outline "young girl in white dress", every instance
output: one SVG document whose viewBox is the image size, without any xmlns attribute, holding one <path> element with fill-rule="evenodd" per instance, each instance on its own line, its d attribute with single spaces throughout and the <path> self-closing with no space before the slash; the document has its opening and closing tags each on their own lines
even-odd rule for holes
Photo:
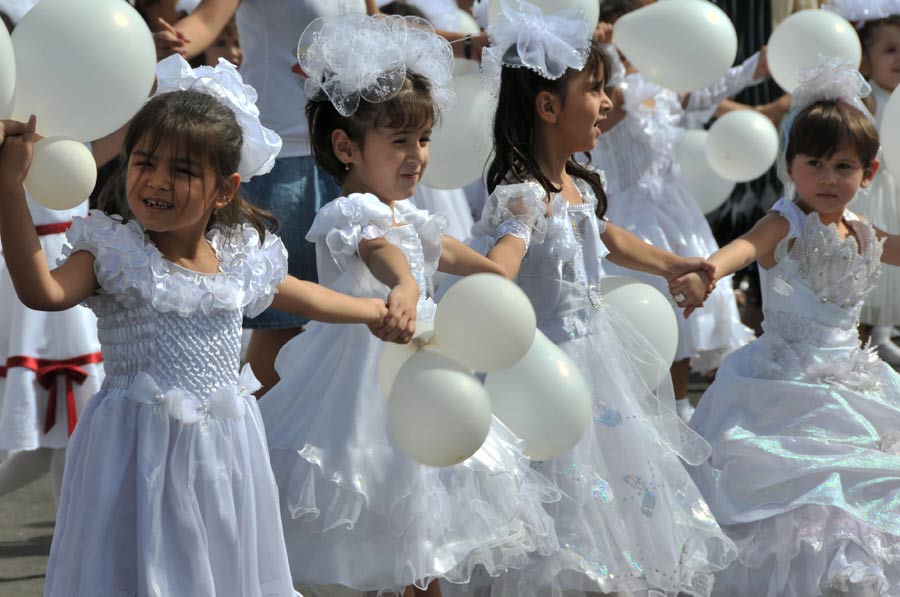
<svg viewBox="0 0 900 597">
<path fill-rule="evenodd" d="M 607 123 L 601 123 L 603 132 L 593 153 L 594 160 L 603 165 L 609 181 L 609 218 L 654 246 L 683 256 L 709 255 L 719 247 L 696 200 L 678 179 L 674 153 L 684 134 L 683 123 L 686 113 L 678 94 L 655 84 L 627 64 L 627 74 L 615 90 L 619 102 Z M 688 376 L 691 369 L 704 373 L 714 370 L 725 355 L 753 339 L 753 333 L 741 323 L 730 277 L 714 290 L 702 309 L 698 309 L 691 318 L 678 317 L 678 347 L 671 371 L 680 413 L 689 420 L 691 409 L 687 399 Z M 706 104 L 712 106 L 749 84 L 763 72 L 758 72 L 759 55 L 734 70 L 716 87 L 692 94 L 694 102 L 703 96 Z M 666 292 L 666 284 L 662 278 L 638 274 L 636 278 Z M 607 274 L 633 275 L 613 264 L 606 269 Z M 701 110 L 698 104 L 690 106 L 692 110 Z M 604 4 L 604 13 L 613 8 Z"/>
<path fill-rule="evenodd" d="M 763 284 L 764 335 L 728 357 L 700 402 L 690 425 L 712 444 L 712 458 L 691 472 L 720 524 L 741 550 L 739 559 L 716 579 L 715 595 L 767 595 L 783 597 L 896 595 L 900 589 L 900 377 L 874 353 L 860 348 L 857 327 L 862 302 L 879 277 L 880 261 L 900 266 L 900 237 L 885 234 L 845 209 L 860 189 L 870 186 L 877 171 L 878 134 L 861 99 L 869 87 L 852 65 L 835 60 L 803 72 L 784 131 L 783 169 L 787 193 L 752 230 L 711 256 L 719 278 L 758 260 Z M 694 274 L 673 282 L 672 291 L 700 300 L 707 281 Z"/>
<path fill-rule="evenodd" d="M 440 591 L 436 578 L 465 584 L 478 564 L 494 575 L 525 563 L 530 552 L 550 553 L 557 547 L 552 523 L 540 499 L 559 499 L 554 487 L 531 470 L 516 437 L 496 420 L 481 450 L 461 464 L 442 469 L 419 465 L 398 449 L 388 433 L 386 397 L 379 388 L 378 369 L 382 345 L 362 326 L 312 326 L 282 349 L 275 363 L 281 381 L 259 401 L 279 490 L 288 553 L 294 578 L 305 585 L 341 585 L 358 590 L 402 593 L 408 585 L 436 596 Z M 494 264 L 444 233 L 445 219 L 414 207 L 409 200 L 428 163 L 428 138 L 439 111 L 447 103 L 452 65 L 451 47 L 417 18 L 347 16 L 316 20 L 301 36 L 301 66 L 308 75 L 309 121 L 316 161 L 336 178 L 345 193 L 321 208 L 307 238 L 316 243 L 320 281 L 343 292 L 387 300 L 389 315 L 384 326 L 374 331 L 385 340 L 409 341 L 417 322 L 432 320 L 436 309 L 428 290 L 437 269 L 459 275 L 500 271 Z M 354 62 L 338 62 L 345 48 L 353 49 Z"/>
<path fill-rule="evenodd" d="M 886 103 L 900 81 L 900 2 L 889 0 L 831 0 L 825 7 L 840 14 L 856 25 L 863 48 L 862 72 L 867 78 L 873 90 L 867 101 L 867 106 L 875 115 L 876 126 L 880 129 Z M 900 349 L 890 340 L 894 326 L 900 325 L 900 269 L 884 268 L 875 286 L 866 298 L 860 314 L 861 334 L 864 342 L 871 336 L 872 345 L 878 346 L 880 356 L 893 364 L 900 364 Z M 893 234 L 900 233 L 900 190 L 895 175 L 886 168 L 880 168 L 871 186 L 861 191 L 851 203 L 850 208 L 881 230 Z"/>
<path fill-rule="evenodd" d="M 5 313 L 0 320 L 0 453 L 8 454 L 0 464 L 0 496 L 20 488 L 50 471 L 52 488 L 57 499 L 61 487 L 66 446 L 79 416 L 91 396 L 99 390 L 103 377 L 102 357 L 98 340 L 96 318 L 90 310 L 77 306 L 58 312 L 36 311 L 25 306 L 18 298 L 0 250 L 0 301 Z M 87 201 L 73 209 L 61 211 L 49 209 L 28 198 L 28 207 L 44 255 L 49 266 L 59 258 L 66 243 L 65 234 L 74 218 L 87 215 Z"/>
<path fill-rule="evenodd" d="M 589 382 L 593 396 L 594 421 L 573 451 L 559 458 L 533 465 L 558 485 L 564 498 L 549 506 L 561 547 L 560 553 L 535 558 L 527 570 L 502 576 L 494 587 L 497 593 L 513 596 L 532 595 L 550 586 L 553 596 L 570 589 L 597 592 L 656 591 L 708 595 L 713 573 L 729 565 L 735 547 L 720 531 L 680 459 L 697 464 L 708 456 L 708 446 L 677 418 L 667 364 L 620 312 L 603 302 L 601 271 L 607 261 L 669 279 L 704 266 L 703 259 L 682 257 L 651 246 L 605 219 L 606 197 L 602 173 L 575 162 L 573 154 L 592 150 L 611 102 L 603 90 L 607 68 L 601 48 L 592 42 L 580 10 L 545 15 L 525 2 L 506 5 L 489 29 L 493 44 L 485 53 L 483 72 L 498 101 L 494 129 L 495 157 L 488 170 L 489 196 L 481 223 L 493 246 L 488 254 L 527 294 L 536 308 L 538 328 L 573 359 Z M 654 363 L 666 375 L 661 383 L 645 382 L 639 373 L 640 363 Z"/>
<path fill-rule="evenodd" d="M 90 400 L 71 439 L 47 575 L 45 595 L 182 595 L 289 596 L 293 593 L 263 429 L 253 393 L 260 386 L 249 369 L 238 368 L 242 315 L 259 313 L 271 303 L 292 312 L 333 321 L 378 322 L 387 311 L 383 301 L 350 297 L 286 276 L 286 253 L 279 239 L 265 231 L 261 214 L 236 195 L 240 180 L 268 170 L 280 146 L 279 137 L 259 124 L 254 89 L 244 86 L 235 68 L 226 62 L 194 71 L 177 55 L 158 66 L 157 93 L 133 118 L 125 141 L 126 167 L 106 201 L 111 215 L 95 209 L 87 219 L 76 218 L 68 234 L 67 260 L 54 270 L 48 268 L 27 209 L 21 184 L 28 170 L 34 138 L 33 118 L 26 134 L 6 139 L 0 152 L 0 239 L 17 293 L 28 307 L 45 310 L 67 309 L 83 301 L 96 313 L 106 373 L 101 391 Z"/>
</svg>

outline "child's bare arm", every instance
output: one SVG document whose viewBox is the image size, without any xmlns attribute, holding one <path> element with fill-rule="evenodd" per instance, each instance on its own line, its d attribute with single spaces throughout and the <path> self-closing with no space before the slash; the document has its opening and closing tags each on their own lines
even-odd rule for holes
<svg viewBox="0 0 900 597">
<path fill-rule="evenodd" d="M 438 269 L 443 272 L 463 276 L 479 273 L 492 273 L 500 275 L 505 275 L 504 271 L 498 264 L 477 252 L 463 243 L 445 234 L 442 238 L 442 252 Z"/>
</svg>

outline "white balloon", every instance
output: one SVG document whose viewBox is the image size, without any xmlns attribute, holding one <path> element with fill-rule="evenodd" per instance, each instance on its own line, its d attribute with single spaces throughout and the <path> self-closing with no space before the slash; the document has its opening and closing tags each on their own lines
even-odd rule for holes
<svg viewBox="0 0 900 597">
<path fill-rule="evenodd" d="M 422 183 L 440 189 L 455 189 L 464 187 L 482 177 L 492 148 L 492 123 L 495 101 L 484 88 L 480 74 L 476 71 L 455 77 L 453 83 L 456 99 L 452 107 L 442 115 L 440 127 L 433 132 L 429 148 L 430 158 Z"/>
<path fill-rule="evenodd" d="M 709 130 L 706 146 L 706 156 L 713 170 L 721 177 L 736 182 L 742 182 L 756 179 L 770 169 L 777 157 L 779 148 L 778 133 L 771 121 L 760 113 L 752 110 L 735 110 L 717 119 Z"/>
<path fill-rule="evenodd" d="M 900 86 L 892 94 L 886 105 L 878 108 L 884 110 L 880 132 L 883 153 L 886 166 L 895 178 L 900 178 Z"/>
<path fill-rule="evenodd" d="M 580 441 L 592 418 L 592 402 L 590 388 L 582 373 L 568 355 L 538 330 L 529 351 L 524 358 L 510 368 L 489 373 L 484 383 L 490 397 L 494 415 L 524 442 L 524 453 L 533 460 L 549 460 L 565 454 Z"/>
<path fill-rule="evenodd" d="M 668 299 L 652 286 L 625 276 L 607 276 L 602 279 L 600 289 L 606 303 L 613 306 L 622 312 L 635 329 L 650 343 L 662 359 L 662 363 L 649 363 L 639 359 L 635 360 L 641 377 L 649 388 L 656 388 L 669 372 L 669 368 L 674 360 L 678 342 L 678 329 L 675 311 Z"/>
<path fill-rule="evenodd" d="M 705 150 L 708 132 L 704 130 L 688 130 L 680 144 L 675 148 L 675 161 L 679 166 L 678 179 L 696 200 L 703 213 L 708 213 L 719 207 L 731 194 L 736 184 L 719 176 L 712 168 L 707 159 Z"/>
<path fill-rule="evenodd" d="M 521 359 L 532 345 L 536 327 L 536 315 L 530 301 L 523 291 L 511 281 L 495 274 L 476 274 L 464 278 L 453 285 L 446 293 L 438 305 L 434 323 L 434 336 L 432 343 L 442 352 L 472 370 L 485 372 L 508 368 Z"/>
<path fill-rule="evenodd" d="M 389 430 L 399 448 L 411 458 L 420 463 L 435 467 L 451 466 L 464 461 L 478 451 L 488 434 L 492 418 L 489 398 L 483 385 L 458 363 L 436 351 L 424 350 L 413 355 L 401 368 L 387 403 Z"/>
<path fill-rule="evenodd" d="M 529 0 L 530 3 L 539 7 L 544 15 L 553 14 L 571 8 L 580 8 L 583 12 L 588 25 L 588 30 L 593 31 L 599 23 L 600 7 L 600 2 L 597 0 Z M 501 0 L 491 0 L 488 10 L 488 21 L 492 23 L 501 11 Z"/>
<path fill-rule="evenodd" d="M 12 43 L 9 34 L 4 25 L 0 22 L 0 119 L 7 119 L 12 115 L 14 99 L 14 94 L 16 77 L 15 60 Z"/>
<path fill-rule="evenodd" d="M 768 43 L 767 58 L 769 69 L 773 78 L 785 91 L 792 92 L 799 83 L 799 71 L 803 68 L 813 66 L 819 63 L 822 56 L 830 57 L 841 56 L 849 59 L 858 67 L 862 57 L 861 44 L 856 30 L 846 19 L 831 11 L 811 9 L 796 12 L 789 16 L 778 25 L 771 35 Z"/>
<path fill-rule="evenodd" d="M 660 85 L 684 94 L 708 86 L 720 79 L 733 64 L 737 53 L 737 34 L 728 16 L 717 6 L 704 0 L 683 0 L 678 2 L 653 3 L 623 16 L 615 22 L 613 43 L 643 75 Z"/>
<path fill-rule="evenodd" d="M 419 350 L 419 345 L 427 342 L 433 334 L 433 323 L 428 321 L 417 321 L 415 333 L 411 342 L 407 344 L 400 344 L 392 342 L 384 342 L 380 358 L 378 374 L 380 387 L 385 396 L 389 396 L 399 371 L 406 361 Z"/>
<path fill-rule="evenodd" d="M 137 112 L 147 98 L 155 78 L 156 53 L 152 35 L 140 15 L 125 0 L 44 0 L 28 12 L 11 36 L 15 54 L 17 79 L 13 118 L 24 121 L 32 114 L 37 115 L 37 132 L 45 136 L 65 136 L 81 141 L 96 140 L 120 128 Z"/>
<path fill-rule="evenodd" d="M 467 35 L 478 36 L 481 32 L 481 28 L 473 17 L 469 13 L 464 10 L 457 8 L 456 12 L 458 21 L 458 26 L 457 31 Z"/>
<path fill-rule="evenodd" d="M 67 210 L 80 205 L 91 193 L 96 183 L 97 175 L 97 166 L 92 154 L 85 145 L 75 140 L 53 136 L 34 143 L 32 162 L 24 184 L 26 189 L 33 199 L 45 207 L 56 210 Z"/>
</svg>

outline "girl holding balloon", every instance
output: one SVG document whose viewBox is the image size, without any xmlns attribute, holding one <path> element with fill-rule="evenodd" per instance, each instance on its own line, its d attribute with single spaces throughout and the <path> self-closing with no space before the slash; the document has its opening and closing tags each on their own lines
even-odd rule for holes
<svg viewBox="0 0 900 597">
<path fill-rule="evenodd" d="M 409 586 L 436 596 L 441 589 L 437 579 L 466 584 L 479 564 L 492 576 L 525 562 L 530 552 L 549 553 L 557 547 L 552 522 L 542 507 L 542 500 L 558 498 L 554 488 L 531 469 L 514 434 L 495 420 L 481 449 L 462 463 L 442 468 L 423 466 L 403 453 L 389 435 L 389 403 L 379 384 L 379 359 L 383 346 L 362 326 L 312 326 L 281 349 L 275 364 L 281 381 L 259 400 L 279 489 L 285 536 L 294 579 L 308 585 L 341 585 L 363 591 L 402 591 Z M 412 17 L 347 15 L 315 20 L 300 37 L 300 65 L 307 75 L 308 115 L 316 162 L 338 180 L 344 194 L 321 208 L 306 238 L 315 242 L 320 281 L 342 292 L 387 300 L 387 323 L 374 331 L 384 340 L 409 343 L 418 325 L 431 322 L 437 309 L 429 294 L 432 276 L 438 269 L 459 275 L 500 271 L 497 265 L 444 234 L 445 219 L 414 207 L 408 200 L 427 166 L 430 130 L 449 101 L 453 59 L 449 44 L 433 33 L 426 21 Z M 419 421 L 400 421 L 412 433 L 418 431 Z M 458 454 L 438 455 L 445 463 L 459 462 Z M 342 60 L 347 48 L 353 48 L 355 61 Z"/>
<path fill-rule="evenodd" d="M 686 113 L 679 95 L 651 82 L 626 63 L 627 75 L 613 91 L 619 101 L 609 119 L 601 125 L 604 131 L 593 153 L 594 160 L 603 165 L 609 181 L 609 215 L 611 219 L 652 245 L 680 255 L 708 255 L 717 249 L 715 238 L 696 200 L 677 178 L 673 152 L 685 133 L 682 123 Z M 671 371 L 679 413 L 685 420 L 689 420 L 692 409 L 687 399 L 688 376 L 691 369 L 706 373 L 714 370 L 724 356 L 752 339 L 753 333 L 741 323 L 731 282 L 728 278 L 712 294 L 706 302 L 690 319 L 678 317 L 678 345 Z M 701 109 L 695 98 L 706 95 L 706 104 L 711 107 L 766 74 L 758 55 L 732 71 L 728 80 L 723 81 L 715 93 L 705 90 L 684 100 L 693 112 L 704 112 L 703 118 L 708 119 L 711 111 Z M 605 1 L 601 13 L 604 19 L 613 22 L 633 9 L 631 0 Z M 664 294 L 667 290 L 660 277 L 639 274 L 637 278 L 656 287 Z M 610 274 L 628 274 L 614 263 L 606 271 Z M 613 48 L 612 60 L 619 61 L 618 52 Z"/>
<path fill-rule="evenodd" d="M 877 125 L 880 129 L 886 103 L 900 82 L 900 3 L 881 0 L 833 0 L 825 6 L 856 24 L 863 51 L 861 71 L 868 79 L 873 91 L 868 100 L 868 106 L 875 116 Z M 900 325 L 900 269 L 889 267 L 883 269 L 881 276 L 864 303 L 860 316 L 862 342 L 867 342 L 871 333 L 872 344 L 878 346 L 880 356 L 892 363 L 900 363 L 900 349 L 890 340 L 894 326 Z M 870 187 L 859 192 L 851 205 L 853 211 L 867 218 L 872 224 L 889 233 L 900 233 L 900 188 L 892 172 L 881 167 Z"/>
<path fill-rule="evenodd" d="M 97 316 L 106 376 L 100 391 L 88 403 L 71 438 L 47 574 L 45 595 L 293 595 L 265 437 L 253 392 L 260 387 L 249 368 L 238 371 L 242 314 L 258 314 L 270 304 L 328 321 L 376 323 L 387 313 L 383 300 L 350 297 L 286 276 L 285 250 L 278 238 L 264 231 L 265 216 L 236 196 L 240 180 L 268 171 L 280 146 L 279 137 L 259 124 L 254 92 L 228 62 L 196 73 L 177 55 L 157 65 L 157 93 L 132 118 L 125 141 L 127 164 L 102 200 L 114 216 L 95 209 L 87 219 L 75 218 L 68 233 L 67 259 L 57 269 L 49 270 L 26 205 L 22 183 L 30 167 L 35 126 L 33 118 L 24 134 L 6 138 L 0 151 L 0 235 L 8 268 L 21 301 L 33 308 L 55 312 L 84 302 Z"/>
<path fill-rule="evenodd" d="M 879 137 L 862 99 L 870 89 L 851 62 L 833 59 L 801 72 L 782 135 L 782 157 L 779 167 L 787 193 L 752 230 L 711 256 L 719 278 L 758 260 L 763 284 L 764 335 L 727 357 L 700 403 L 690 425 L 713 445 L 711 459 L 691 472 L 718 521 L 740 547 L 740 559 L 717 577 L 714 595 L 774 595 L 794 597 L 813 595 L 896 595 L 900 579 L 900 376 L 872 352 L 860 348 L 857 332 L 858 317 L 866 294 L 876 285 L 882 262 L 900 266 L 900 237 L 885 233 L 853 215 L 846 207 L 861 189 L 870 187 L 878 169 Z M 670 290 L 686 295 L 685 307 L 701 300 L 708 280 L 692 274 L 673 282 Z"/>
<path fill-rule="evenodd" d="M 606 199 L 603 174 L 575 161 L 572 155 L 593 149 L 605 116 L 613 106 L 603 90 L 609 66 L 599 46 L 592 42 L 582 11 L 572 10 L 544 16 L 533 4 L 509 2 L 488 30 L 492 43 L 481 64 L 488 85 L 499 98 L 494 123 L 495 157 L 488 170 L 489 197 L 480 222 L 492 247 L 488 254 L 525 291 L 536 308 L 538 329 L 570 356 L 588 380 L 592 394 L 593 419 L 585 435 L 569 454 L 533 465 L 558 485 L 564 497 L 547 507 L 555 521 L 561 552 L 534 559 L 526 570 L 501 576 L 494 589 L 503 595 L 532 595 L 549 586 L 555 595 L 566 589 L 605 593 L 656 590 L 672 593 L 708 594 L 713 573 L 730 564 L 735 547 L 720 531 L 680 460 L 699 464 L 710 454 L 707 444 L 687 428 L 676 415 L 667 363 L 615 307 L 605 302 L 603 270 L 607 261 L 670 279 L 686 272 L 708 267 L 702 259 L 684 258 L 649 245 L 605 219 Z"/>
</svg>

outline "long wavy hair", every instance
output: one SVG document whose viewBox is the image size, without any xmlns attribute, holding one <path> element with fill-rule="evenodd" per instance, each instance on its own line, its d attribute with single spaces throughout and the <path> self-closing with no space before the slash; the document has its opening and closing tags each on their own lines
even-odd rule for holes
<svg viewBox="0 0 900 597">
<path fill-rule="evenodd" d="M 539 168 L 534 153 L 536 118 L 536 99 L 539 93 L 546 91 L 553 93 L 565 104 L 568 83 L 582 70 L 568 69 L 563 76 L 555 80 L 546 79 L 530 69 L 503 67 L 501 75 L 501 84 L 493 127 L 493 155 L 486 174 L 488 191 L 493 192 L 497 185 L 535 180 L 543 187 L 549 197 L 562 191 L 548 179 Z M 608 203 L 599 173 L 578 162 L 573 155 L 566 163 L 565 170 L 570 176 L 581 179 L 589 184 L 597 198 L 597 214 L 600 218 L 605 214 Z M 609 67 L 608 59 L 598 43 L 593 42 L 583 70 L 597 72 L 599 80 L 605 83 Z M 586 152 L 587 162 L 590 162 L 590 153 Z"/>
</svg>

